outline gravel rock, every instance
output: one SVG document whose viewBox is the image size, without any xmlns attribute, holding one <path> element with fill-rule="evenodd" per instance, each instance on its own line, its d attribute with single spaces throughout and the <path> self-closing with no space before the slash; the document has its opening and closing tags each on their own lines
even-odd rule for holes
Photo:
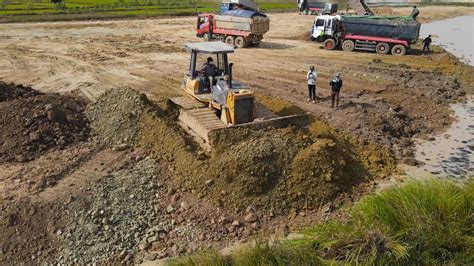
<svg viewBox="0 0 474 266">
<path fill-rule="evenodd" d="M 103 178 L 94 190 L 94 196 L 90 200 L 91 209 L 81 211 L 75 214 L 74 223 L 63 230 L 67 235 L 62 241 L 61 245 L 64 258 L 61 262 L 68 264 L 72 263 L 79 264 L 94 263 L 109 258 L 111 254 L 119 254 L 125 263 L 131 261 L 135 253 L 141 250 L 146 250 L 149 246 L 149 242 L 143 241 L 148 231 L 152 226 L 159 214 L 153 207 L 156 203 L 155 194 L 160 193 L 157 185 L 158 181 L 155 177 L 159 174 L 159 168 L 153 159 L 145 159 L 130 168 L 116 171 Z M 136 195 L 132 200 L 129 195 Z M 158 237 L 152 240 L 157 241 Z M 127 251 L 126 256 L 123 250 Z"/>
<path fill-rule="evenodd" d="M 248 223 L 252 223 L 257 221 L 257 216 L 255 214 L 251 213 L 247 214 L 244 218 L 244 221 Z"/>
</svg>

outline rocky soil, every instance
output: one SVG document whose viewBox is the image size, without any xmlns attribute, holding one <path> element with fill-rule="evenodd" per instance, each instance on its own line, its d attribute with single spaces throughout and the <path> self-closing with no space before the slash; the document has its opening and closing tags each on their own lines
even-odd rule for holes
<svg viewBox="0 0 474 266">
<path fill-rule="evenodd" d="M 373 188 L 372 181 L 393 171 L 394 161 L 390 155 L 369 147 L 360 145 L 321 122 L 317 122 L 309 129 L 288 128 L 259 131 L 244 129 L 224 131 L 215 136 L 215 149 L 208 155 L 176 125 L 174 110 L 164 108 L 165 104 L 158 102 L 154 105 L 143 95 L 128 88 L 119 88 L 106 93 L 94 103 L 77 111 L 77 115 L 90 122 L 92 135 L 89 141 L 45 151 L 37 157 L 21 164 L 0 164 L 5 173 L 0 175 L 3 199 L 0 229 L 3 240 L 1 261 L 67 263 L 136 263 L 175 256 L 212 248 L 221 249 L 230 244 L 248 241 L 262 230 L 271 233 L 288 232 L 289 216 L 297 226 L 302 218 L 308 222 L 324 213 L 330 213 L 336 205 L 351 201 Z M 385 169 L 371 160 L 384 160 Z M 31 233 L 41 227 L 42 234 Z M 360 175 L 355 176 L 351 171 L 357 171 Z M 21 238 L 29 241 L 17 242 Z"/>
<path fill-rule="evenodd" d="M 89 131 L 87 120 L 82 112 L 85 106 L 84 100 L 70 96 L 66 96 L 55 94 L 42 94 L 29 88 L 1 83 L 0 88 L 0 161 L 10 161 L 23 162 L 35 159 L 40 155 L 51 149 L 62 149 L 73 143 L 83 141 L 88 137 Z"/>
<path fill-rule="evenodd" d="M 86 115 L 90 118 L 94 136 L 100 142 L 104 144 L 123 148 L 135 144 L 143 127 L 139 122 L 139 117 L 149 103 L 145 95 L 138 94 L 129 88 L 119 88 L 108 91 L 95 102 L 89 105 L 86 110 Z"/>
</svg>

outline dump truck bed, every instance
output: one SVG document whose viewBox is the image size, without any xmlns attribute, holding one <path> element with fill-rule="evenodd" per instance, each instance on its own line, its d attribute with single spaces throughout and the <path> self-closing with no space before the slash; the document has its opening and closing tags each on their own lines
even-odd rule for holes
<svg viewBox="0 0 474 266">
<path fill-rule="evenodd" d="M 342 16 L 341 21 L 345 34 L 359 35 L 368 36 L 383 37 L 411 41 L 418 40 L 420 28 L 420 23 L 408 17 L 394 17 L 372 16 Z"/>
<path fill-rule="evenodd" d="M 220 29 L 246 31 L 251 34 L 258 35 L 262 35 L 269 31 L 270 19 L 266 16 L 260 13 L 251 11 L 243 10 L 234 10 L 228 12 L 222 13 L 215 16 L 215 29 Z"/>
</svg>

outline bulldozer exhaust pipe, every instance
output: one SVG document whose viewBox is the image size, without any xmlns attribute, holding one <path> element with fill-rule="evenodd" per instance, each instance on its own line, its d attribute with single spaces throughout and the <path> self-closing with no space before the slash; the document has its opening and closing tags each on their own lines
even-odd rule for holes
<svg viewBox="0 0 474 266">
<path fill-rule="evenodd" d="M 232 88 L 232 73 L 233 63 L 230 63 L 229 66 L 229 85 L 228 83 L 229 88 Z"/>
</svg>

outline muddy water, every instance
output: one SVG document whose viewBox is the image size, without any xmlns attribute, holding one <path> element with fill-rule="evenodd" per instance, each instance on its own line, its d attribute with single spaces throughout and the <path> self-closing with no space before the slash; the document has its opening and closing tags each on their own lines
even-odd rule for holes
<svg viewBox="0 0 474 266">
<path fill-rule="evenodd" d="M 432 141 L 417 140 L 417 146 L 414 158 L 423 164 L 418 168 L 411 168 L 406 172 L 410 175 L 417 176 L 432 175 L 462 180 L 474 175 L 474 97 L 471 96 L 466 103 L 460 104 L 456 104 L 452 106 L 456 120 L 450 128 L 445 132 L 437 136 Z M 458 57 L 459 59 L 467 64 L 473 65 L 474 37 L 473 39 L 474 16 L 463 16 L 421 25 L 422 29 L 421 36 L 425 37 L 429 34 L 434 35 L 433 42 L 441 46 Z"/>
<path fill-rule="evenodd" d="M 432 35 L 433 43 L 439 45 L 459 58 L 464 63 L 472 65 L 474 62 L 473 52 L 474 54 L 474 15 L 470 15 L 466 16 L 462 16 L 440 21 L 437 21 L 430 23 L 423 24 L 421 28 L 420 37 L 424 38 L 430 34 Z"/>
</svg>

